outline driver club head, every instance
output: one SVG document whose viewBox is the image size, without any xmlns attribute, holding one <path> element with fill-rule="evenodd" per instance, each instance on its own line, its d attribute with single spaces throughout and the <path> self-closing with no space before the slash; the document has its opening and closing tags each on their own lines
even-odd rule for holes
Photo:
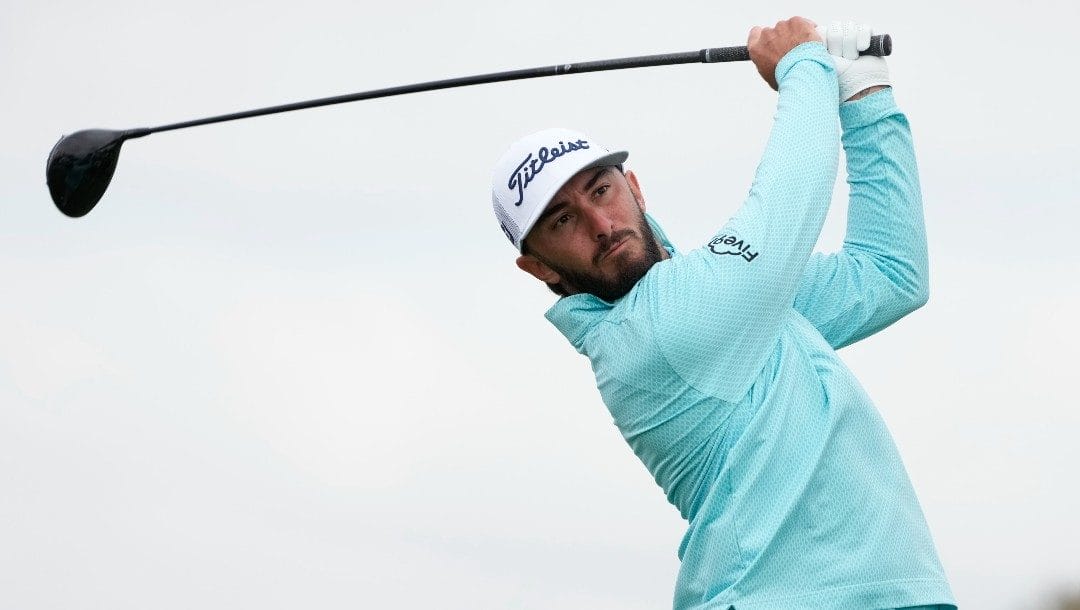
<svg viewBox="0 0 1080 610">
<path fill-rule="evenodd" d="M 81 217 L 88 213 L 97 203 L 107 189 L 116 167 L 121 146 L 125 139 L 146 135 L 149 131 L 144 129 L 123 131 L 93 129 L 80 131 L 62 137 L 53 147 L 48 157 L 46 173 L 47 182 L 53 202 L 61 212 L 70 217 Z"/>
</svg>

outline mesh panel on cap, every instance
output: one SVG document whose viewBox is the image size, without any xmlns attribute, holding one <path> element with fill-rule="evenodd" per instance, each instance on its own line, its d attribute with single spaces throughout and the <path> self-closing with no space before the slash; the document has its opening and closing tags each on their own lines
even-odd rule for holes
<svg viewBox="0 0 1080 610">
<path fill-rule="evenodd" d="M 502 229 L 513 245 L 517 246 L 517 240 L 521 233 L 519 227 L 512 217 L 499 202 L 494 202 L 493 205 L 495 213 Z"/>
</svg>

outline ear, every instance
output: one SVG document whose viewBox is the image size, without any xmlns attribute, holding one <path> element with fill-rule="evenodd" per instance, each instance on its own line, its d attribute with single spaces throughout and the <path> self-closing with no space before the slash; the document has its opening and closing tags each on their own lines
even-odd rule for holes
<svg viewBox="0 0 1080 610">
<path fill-rule="evenodd" d="M 631 171 L 627 169 L 624 173 L 631 191 L 635 198 L 641 211 L 645 213 L 645 201 L 635 174 Z"/>
<path fill-rule="evenodd" d="M 560 275 L 544 263 L 532 255 L 527 254 L 521 256 L 516 259 L 517 266 L 522 270 L 532 275 L 541 281 L 547 284 L 558 284 L 561 280 Z"/>
</svg>

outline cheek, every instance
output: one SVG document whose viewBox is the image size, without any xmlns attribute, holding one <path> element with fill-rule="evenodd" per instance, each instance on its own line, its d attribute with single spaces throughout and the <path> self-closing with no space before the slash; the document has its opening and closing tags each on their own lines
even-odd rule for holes
<svg viewBox="0 0 1080 610">
<path fill-rule="evenodd" d="M 642 208 L 631 192 L 627 191 L 624 196 L 623 203 L 620 207 L 620 220 L 625 223 L 628 223 L 632 226 L 636 224 L 638 219 L 643 212 Z"/>
<path fill-rule="evenodd" d="M 548 261 L 566 268 L 580 269 L 585 266 L 591 266 L 591 262 L 596 250 L 596 244 L 583 235 L 576 232 L 572 234 L 551 236 L 536 245 L 543 251 Z"/>
</svg>

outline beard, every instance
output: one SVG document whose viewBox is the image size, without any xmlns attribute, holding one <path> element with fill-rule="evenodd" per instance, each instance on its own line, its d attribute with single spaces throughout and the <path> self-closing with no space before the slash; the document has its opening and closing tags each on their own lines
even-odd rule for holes
<svg viewBox="0 0 1080 610">
<path fill-rule="evenodd" d="M 574 292 L 583 292 L 591 294 L 607 302 L 612 302 L 626 295 L 656 262 L 663 260 L 663 256 L 654 234 L 643 214 L 640 213 L 637 234 L 643 241 L 644 251 L 641 257 L 627 261 L 616 269 L 614 277 L 607 277 L 587 271 L 572 269 L 553 264 L 549 261 L 540 259 L 547 265 L 559 274 L 564 293 L 571 293 L 566 288 L 572 288 Z M 597 262 L 613 245 L 621 240 L 633 237 L 633 231 L 628 229 L 613 235 L 593 259 Z"/>
</svg>

